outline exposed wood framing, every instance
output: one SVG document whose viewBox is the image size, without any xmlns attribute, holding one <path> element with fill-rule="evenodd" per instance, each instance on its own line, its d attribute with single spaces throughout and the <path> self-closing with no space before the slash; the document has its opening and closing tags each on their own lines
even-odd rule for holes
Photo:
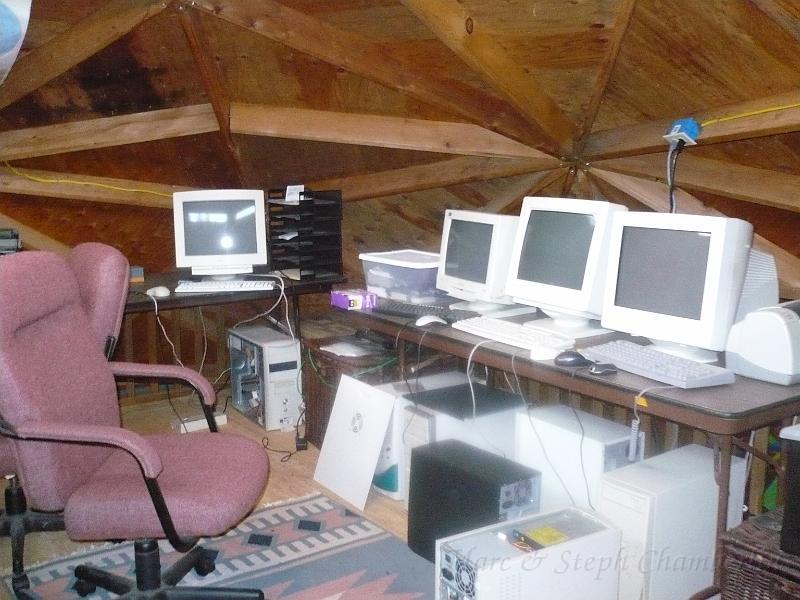
<svg viewBox="0 0 800 600">
<path fill-rule="evenodd" d="M 668 188 L 665 184 L 655 181 L 650 181 L 627 175 L 597 168 L 592 168 L 589 173 L 592 176 L 602 180 L 652 209 L 661 212 L 669 212 Z M 775 257 L 779 275 L 781 298 L 800 298 L 800 259 L 775 244 L 756 234 L 753 241 L 754 248 L 771 254 Z M 703 204 L 700 200 L 685 191 L 678 189 L 675 194 L 682 213 L 725 216 L 720 212 Z"/>
<path fill-rule="evenodd" d="M 341 189 L 344 200 L 352 201 L 369 199 L 475 181 L 481 181 L 503 177 L 508 177 L 548 169 L 541 165 L 541 161 L 534 159 L 498 159 L 482 157 L 460 157 L 427 164 L 368 174 L 322 180 L 309 183 L 309 189 Z"/>
<path fill-rule="evenodd" d="M 9 131 L 0 133 L 0 160 L 11 160 L 144 142 L 218 131 L 218 125 L 211 104 L 201 104 L 146 112 Z"/>
<path fill-rule="evenodd" d="M 43 46 L 37 48 L 21 57 L 16 63 L 0 89 L 0 108 L 7 106 L 67 71 L 71 68 L 123 36 L 145 20 L 159 13 L 167 6 L 168 2 L 160 0 L 111 0 L 103 6 Z"/>
<path fill-rule="evenodd" d="M 798 41 L 800 41 L 800 6 L 795 3 L 796 8 L 791 12 L 783 3 L 777 0 L 749 0 L 755 5 L 773 21 Z"/>
<path fill-rule="evenodd" d="M 194 0 L 193 6 L 282 44 L 358 75 L 368 78 L 394 89 L 514 138 L 550 151 L 556 149 L 545 147 L 538 131 L 511 106 L 478 89 L 458 81 L 421 75 L 412 62 L 399 59 L 380 44 L 354 33 L 345 31 L 272 0 L 261 0 L 257 3 L 246 0 Z"/>
<path fill-rule="evenodd" d="M 481 23 L 476 21 L 455 2 L 431 2 L 427 0 L 401 0 L 404 5 L 426 24 L 437 37 L 515 107 L 538 128 L 564 152 L 570 148 L 575 130 L 575 125 L 552 99 L 537 85 L 533 77 L 529 74 L 501 48 L 489 31 L 484 30 Z"/>
<path fill-rule="evenodd" d="M 532 195 L 552 184 L 560 178 L 564 177 L 567 169 L 561 168 L 546 172 L 529 174 L 522 177 L 510 184 L 501 194 L 497 195 L 480 210 L 491 213 L 499 213 L 508 207 L 518 202 L 527 195 Z"/>
<path fill-rule="evenodd" d="M 683 187 L 717 194 L 749 202 L 793 211 L 800 212 L 800 176 L 697 157 L 685 151 L 680 157 L 676 174 L 676 183 Z M 646 155 L 639 157 L 630 157 L 606 160 L 593 163 L 596 167 L 628 174 L 665 180 L 665 162 L 662 155 Z"/>
<path fill-rule="evenodd" d="M 34 229 L 6 215 L 0 213 L 0 227 L 15 229 L 18 233 L 25 249 L 48 250 L 62 255 L 66 255 L 70 251 L 70 247 L 49 237 Z"/>
<path fill-rule="evenodd" d="M 408 149 L 433 152 L 482 156 L 537 158 L 549 164 L 557 164 L 558 160 L 540 151 L 473 124 L 433 121 L 395 117 L 249 104 L 233 103 L 231 107 L 231 130 L 236 133 L 361 145 Z"/>
<path fill-rule="evenodd" d="M 110 178 L 28 169 L 20 169 L 17 174 L 6 168 L 0 168 L 0 192 L 4 193 L 70 199 L 96 202 L 164 208 L 172 209 L 172 192 L 192 189 L 185 187 Z"/>
<path fill-rule="evenodd" d="M 700 123 L 705 123 L 698 144 L 710 144 L 764 136 L 800 130 L 800 89 L 793 92 L 727 106 L 694 115 Z M 587 160 L 659 152 L 665 149 L 666 143 L 662 137 L 672 123 L 672 119 L 654 121 L 592 133 L 588 138 L 582 157 Z"/>
</svg>

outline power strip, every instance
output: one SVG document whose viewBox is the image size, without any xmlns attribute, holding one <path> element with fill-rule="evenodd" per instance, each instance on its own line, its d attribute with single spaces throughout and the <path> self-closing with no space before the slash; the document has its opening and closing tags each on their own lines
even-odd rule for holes
<svg viewBox="0 0 800 600">
<path fill-rule="evenodd" d="M 182 420 L 182 422 L 177 419 L 172 421 L 172 428 L 176 431 L 183 433 L 198 431 L 208 431 L 208 424 L 205 416 Z M 223 413 L 215 414 L 215 420 L 218 427 L 227 424 L 227 415 Z"/>
</svg>

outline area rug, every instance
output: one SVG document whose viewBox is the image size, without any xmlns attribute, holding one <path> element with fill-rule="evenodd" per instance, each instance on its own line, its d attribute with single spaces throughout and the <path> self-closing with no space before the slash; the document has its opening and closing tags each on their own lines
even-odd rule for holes
<svg viewBox="0 0 800 600">
<path fill-rule="evenodd" d="M 201 541 L 204 547 L 219 551 L 216 570 L 202 579 L 191 572 L 183 581 L 184 585 L 212 585 L 263 589 L 267 598 L 277 600 L 432 600 L 434 596 L 434 569 L 431 563 L 410 551 L 404 542 L 366 519 L 323 495 L 314 495 L 305 498 L 274 504 L 256 511 L 236 528 L 223 536 Z M 91 564 L 128 576 L 133 573 L 133 543 L 109 544 L 30 568 L 31 592 L 41 599 L 61 599 L 78 596 L 72 591 L 74 567 L 78 564 Z M 161 542 L 162 564 L 169 565 L 180 556 L 167 543 Z M 112 594 L 99 591 L 89 598 L 114 598 Z M 10 576 L 2 578 L 10 593 Z"/>
</svg>

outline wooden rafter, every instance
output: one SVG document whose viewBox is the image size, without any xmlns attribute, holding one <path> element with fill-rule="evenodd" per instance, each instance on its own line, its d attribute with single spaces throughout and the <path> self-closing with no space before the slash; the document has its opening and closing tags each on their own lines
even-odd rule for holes
<svg viewBox="0 0 800 600">
<path fill-rule="evenodd" d="M 519 178 L 507 186 L 501 193 L 494 196 L 482 209 L 482 211 L 492 213 L 499 213 L 508 207 L 522 200 L 525 196 L 535 194 L 565 176 L 566 172 L 565 168 L 559 168 L 551 171 L 536 173 L 531 173 Z"/>
<path fill-rule="evenodd" d="M 172 208 L 171 196 L 173 192 L 191 189 L 186 187 L 119 179 L 28 169 L 18 169 L 0 168 L 0 192 L 13 194 L 70 199 L 86 201 L 163 208 Z"/>
<path fill-rule="evenodd" d="M 652 209 L 661 212 L 669 211 L 668 189 L 665 184 L 593 167 L 589 174 L 607 183 Z M 782 298 L 800 298 L 800 259 L 775 244 L 756 234 L 752 243 L 756 249 L 772 254 L 775 258 L 778 270 Z M 676 190 L 677 200 L 682 213 L 724 216 L 720 212 L 703 204 L 699 199 L 682 190 Z"/>
<path fill-rule="evenodd" d="M 744 201 L 796 212 L 800 212 L 800 176 L 693 156 L 690 152 L 684 152 L 680 157 L 676 174 L 676 183 L 680 186 L 734 198 Z M 596 162 L 594 166 L 604 169 L 633 175 L 665 180 L 666 176 L 665 162 L 662 155 L 647 155 L 639 157 L 628 157 Z"/>
<path fill-rule="evenodd" d="M 368 174 L 322 180 L 309 183 L 309 189 L 341 189 L 344 200 L 352 201 L 370 199 L 469 182 L 514 176 L 546 169 L 537 159 L 499 159 L 483 157 L 459 157 L 433 163 Z"/>
<path fill-rule="evenodd" d="M 194 0 L 193 6 L 267 38 L 363 77 L 374 80 L 393 89 L 514 138 L 551 152 L 556 149 L 546 147 L 537 130 L 510 105 L 474 87 L 455 80 L 421 75 L 413 62 L 403 60 L 394 55 L 384 46 L 357 34 L 343 30 L 273 0 L 254 2 L 247 0 Z"/>
<path fill-rule="evenodd" d="M 536 158 L 551 164 L 557 164 L 558 160 L 540 151 L 473 124 L 434 121 L 396 117 L 237 103 L 232 103 L 231 108 L 231 130 L 236 133 L 361 145 L 408 149 L 442 153 L 487 156 Z"/>
<path fill-rule="evenodd" d="M 792 12 L 787 8 L 786 4 L 777 0 L 749 0 L 755 5 L 773 21 L 798 41 L 800 41 L 800 6 L 795 2 L 795 7 Z"/>
<path fill-rule="evenodd" d="M 481 25 L 455 2 L 431 2 L 427 0 L 401 0 L 403 4 L 427 25 L 436 36 L 508 101 L 563 152 L 570 150 L 576 125 L 566 116 L 558 105 L 538 86 L 533 78 L 515 61 L 505 51 Z"/>
<path fill-rule="evenodd" d="M 730 105 L 695 115 L 695 119 L 704 124 L 698 144 L 711 144 L 758 137 L 800 130 L 800 89 L 792 92 L 761 99 Z M 587 160 L 651 153 L 665 150 L 666 144 L 662 137 L 673 120 L 659 120 L 592 133 L 588 138 L 582 157 Z"/>
<path fill-rule="evenodd" d="M 162 11 L 167 3 L 162 0 L 111 0 L 100 8 L 44 45 L 35 49 L 21 57 L 14 66 L 0 89 L 0 108 L 7 106 L 67 71 L 71 68 L 123 36 L 144 21 Z"/>
<path fill-rule="evenodd" d="M 580 156 L 597 115 L 599 108 L 618 57 L 621 46 L 635 8 L 637 0 L 623 0 L 619 3 L 617 17 L 609 41 L 609 47 L 604 57 L 582 122 L 578 131 L 573 154 Z"/>
<path fill-rule="evenodd" d="M 65 256 L 71 250 L 68 246 L 4 214 L 0 213 L 0 227 L 15 229 L 19 235 L 25 249 L 48 250 Z"/>
<path fill-rule="evenodd" d="M 0 160 L 11 160 L 144 142 L 218 131 L 218 125 L 211 105 L 204 104 L 176 108 L 172 108 L 112 117 L 108 117 L 4 132 L 0 132 Z"/>
</svg>

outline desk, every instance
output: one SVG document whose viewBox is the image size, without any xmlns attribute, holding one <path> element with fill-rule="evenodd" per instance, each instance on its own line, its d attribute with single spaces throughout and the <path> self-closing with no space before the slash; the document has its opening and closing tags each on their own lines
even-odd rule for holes
<svg viewBox="0 0 800 600">
<path fill-rule="evenodd" d="M 726 530 L 731 458 L 736 435 L 748 432 L 800 413 L 800 385 L 782 386 L 738 376 L 735 384 L 694 390 L 658 389 L 646 394 L 647 407 L 640 406 L 638 411 L 707 432 L 720 454 L 715 475 L 719 484 L 717 533 L 719 537 Z M 519 376 L 575 392 L 632 410 L 635 395 L 644 389 L 664 384 L 623 371 L 611 376 L 594 376 L 585 369 L 568 369 L 554 365 L 553 361 L 532 361 L 527 358 L 527 352 L 496 342 L 477 347 L 473 355 L 473 361 L 507 372 L 515 371 Z M 413 321 L 379 314 L 348 311 L 342 313 L 344 319 L 357 328 L 369 328 L 399 339 L 465 358 L 482 338 L 447 327 L 434 325 L 421 328 L 414 326 Z M 721 554 L 718 540 L 717 563 L 715 582 L 719 583 L 719 562 Z M 710 588 L 694 597 L 705 598 L 714 594 Z"/>
</svg>

